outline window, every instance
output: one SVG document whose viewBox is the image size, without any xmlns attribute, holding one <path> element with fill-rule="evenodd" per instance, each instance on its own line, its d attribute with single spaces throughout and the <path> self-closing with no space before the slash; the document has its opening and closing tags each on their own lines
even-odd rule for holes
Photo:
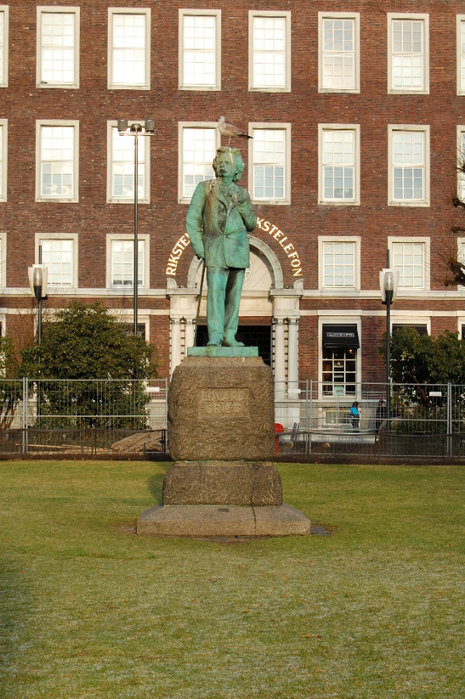
<svg viewBox="0 0 465 699">
<path fill-rule="evenodd" d="M 60 291 L 65 287 L 78 288 L 78 267 L 77 262 L 78 238 L 78 234 L 58 234 L 36 234 L 36 260 L 42 260 L 42 264 L 46 266 L 48 270 L 48 278 L 47 282 L 49 287 L 58 287 Z"/>
<path fill-rule="evenodd" d="M 79 122 L 75 121 L 60 122 L 56 121 L 42 121 L 37 123 L 37 142 L 38 148 L 36 182 L 36 201 L 78 202 L 78 142 Z"/>
<path fill-rule="evenodd" d="M 360 237 L 342 238 L 332 238 L 319 236 L 319 289 L 351 289 L 352 291 L 360 288 Z"/>
<path fill-rule="evenodd" d="M 254 138 L 248 143 L 251 154 L 248 161 L 253 164 L 249 171 L 249 189 L 252 193 L 252 200 L 258 203 L 283 204 L 290 204 L 290 124 L 261 124 L 255 123 L 249 125 L 249 132 Z"/>
<path fill-rule="evenodd" d="M 179 89 L 200 90 L 221 90 L 221 57 L 220 53 L 221 31 L 221 10 L 212 11 L 200 10 L 179 10 L 180 28 L 179 53 Z"/>
<path fill-rule="evenodd" d="M 358 93 L 360 89 L 360 66 L 359 55 L 360 17 L 359 13 L 327 13 L 319 12 L 319 92 L 351 92 Z"/>
<path fill-rule="evenodd" d="M 109 29 L 108 84 L 109 89 L 150 89 L 150 30 L 151 16 L 150 9 L 120 8 L 109 8 Z"/>
<path fill-rule="evenodd" d="M 195 123 L 191 122 L 179 122 L 179 203 L 189 203 L 197 185 L 202 181 L 213 179 L 215 175 L 212 164 L 217 148 L 221 146 L 220 136 L 215 124 L 208 122 Z"/>
<path fill-rule="evenodd" d="M 110 121 L 108 125 L 107 187 L 107 203 L 134 203 L 134 136 L 120 135 L 116 126 L 116 121 Z M 150 136 L 139 136 L 138 141 L 138 203 L 150 203 Z"/>
<path fill-rule="evenodd" d="M 80 11 L 78 7 L 57 7 L 37 7 L 37 86 L 43 88 L 79 88 L 79 33 Z"/>
<path fill-rule="evenodd" d="M 134 239 L 122 234 L 108 234 L 107 239 L 107 287 L 118 290 L 129 289 L 133 289 L 134 269 Z M 145 234 L 139 234 L 138 241 L 138 288 L 148 288 L 149 278 L 149 235 Z"/>
<path fill-rule="evenodd" d="M 6 277 L 7 245 L 7 233 L 0 233 L 0 287 L 6 287 Z M 1 338 L 1 331 L 0 336 Z"/>
<path fill-rule="evenodd" d="M 389 126 L 389 156 L 388 205 L 413 206 L 429 206 L 429 126 Z"/>
<path fill-rule="evenodd" d="M 5 5 L 0 5 L 0 87 L 8 87 L 8 41 L 9 19 L 9 7 Z"/>
<path fill-rule="evenodd" d="M 249 11 L 249 91 L 289 92 L 291 88 L 291 72 L 290 55 L 291 35 L 290 31 L 291 17 L 291 12 L 261 12 Z"/>
<path fill-rule="evenodd" d="M 335 324 L 321 324 L 322 350 L 321 356 L 322 360 L 321 368 L 322 388 L 322 396 L 352 396 L 356 395 L 357 373 L 357 350 L 360 346 L 359 339 L 359 331 L 357 323 L 349 324 L 344 322 Z"/>
<path fill-rule="evenodd" d="M 411 14 L 400 14 L 388 13 L 388 92 L 412 93 L 429 93 L 429 15 Z"/>
<path fill-rule="evenodd" d="M 388 242 L 390 253 L 390 262 L 392 269 L 399 272 L 399 290 L 408 290 L 412 291 L 429 289 L 429 238 L 413 238 L 402 240 L 389 237 Z"/>
<path fill-rule="evenodd" d="M 460 201 L 465 202 L 465 126 L 457 126 L 457 151 L 458 155 L 457 160 L 457 170 L 458 174 L 457 181 L 457 196 Z"/>
<path fill-rule="evenodd" d="M 319 124 L 319 204 L 359 204 L 359 174 L 360 150 L 359 145 L 360 127 L 356 125 L 341 125 Z"/>
<path fill-rule="evenodd" d="M 457 15 L 457 94 L 461 95 L 465 95 L 465 15 Z"/>
<path fill-rule="evenodd" d="M 4 202 L 7 201 L 7 156 L 8 150 L 7 143 L 8 141 L 7 120 L 0 119 L 0 202 Z"/>
</svg>

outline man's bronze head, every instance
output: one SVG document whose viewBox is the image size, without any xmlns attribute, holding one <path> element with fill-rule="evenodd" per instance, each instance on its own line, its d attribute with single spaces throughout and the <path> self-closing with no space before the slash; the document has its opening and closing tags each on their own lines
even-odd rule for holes
<svg viewBox="0 0 465 699">
<path fill-rule="evenodd" d="M 227 154 L 229 155 L 234 166 L 234 172 L 233 181 L 236 182 L 240 180 L 245 167 L 241 154 L 240 150 L 236 148 L 225 146 L 217 149 L 217 153 L 213 162 L 213 169 L 218 177 L 218 158 L 223 154 Z"/>
</svg>

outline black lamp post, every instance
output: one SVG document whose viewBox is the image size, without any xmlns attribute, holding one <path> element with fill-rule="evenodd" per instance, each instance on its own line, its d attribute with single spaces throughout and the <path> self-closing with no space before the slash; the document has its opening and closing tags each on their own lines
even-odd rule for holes
<svg viewBox="0 0 465 699">
<path fill-rule="evenodd" d="M 130 126 L 127 119 L 117 119 L 117 128 L 120 136 L 129 136 L 134 137 L 134 239 L 133 262 L 134 311 L 134 334 L 138 333 L 138 140 L 139 136 L 153 136 L 155 133 L 155 120 L 149 119 L 142 123 L 132 123 Z"/>
<path fill-rule="evenodd" d="M 47 299 L 46 290 L 47 292 L 47 267 L 41 264 L 35 264 L 29 268 L 29 277 L 31 288 L 38 303 L 38 328 L 37 330 L 38 344 L 41 344 L 42 336 L 42 301 Z"/>
<path fill-rule="evenodd" d="M 396 291 L 397 291 L 399 272 L 393 270 L 388 268 L 380 271 L 380 286 L 382 298 L 382 302 L 386 307 L 386 413 L 387 425 L 389 429 L 390 413 L 390 363 L 391 365 L 390 354 L 391 326 L 390 315 L 390 307 L 395 298 Z"/>
</svg>

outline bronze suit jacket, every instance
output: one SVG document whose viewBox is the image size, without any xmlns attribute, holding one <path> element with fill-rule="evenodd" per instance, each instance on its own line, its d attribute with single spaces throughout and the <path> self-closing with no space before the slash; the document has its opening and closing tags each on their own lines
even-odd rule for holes
<svg viewBox="0 0 465 699">
<path fill-rule="evenodd" d="M 252 231 L 256 228 L 257 220 L 248 192 L 234 183 L 225 188 L 216 180 L 200 182 L 197 186 L 188 209 L 186 220 L 186 228 L 196 255 L 205 259 L 206 267 L 237 268 L 246 268 L 250 265 L 249 256 L 250 252 L 247 231 Z"/>
</svg>

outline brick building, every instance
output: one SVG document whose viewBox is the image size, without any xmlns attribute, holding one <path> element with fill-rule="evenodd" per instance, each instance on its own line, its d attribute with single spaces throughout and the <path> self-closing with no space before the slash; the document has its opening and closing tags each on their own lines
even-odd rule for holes
<svg viewBox="0 0 465 699">
<path fill-rule="evenodd" d="M 118 135 L 116 119 L 156 119 L 156 136 L 139 139 L 139 322 L 160 353 L 162 375 L 168 375 L 181 360 L 193 336 L 200 271 L 185 234 L 186 209 L 197 181 L 212 176 L 211 161 L 221 140 L 215 124 L 221 114 L 254 137 L 240 146 L 247 166 L 241 184 L 249 189 L 260 221 L 251 236 L 252 262 L 244 287 L 240 331 L 247 344 L 259 344 L 263 356 L 273 364 L 276 381 L 319 380 L 326 395 L 354 396 L 355 383 L 384 381 L 385 372 L 378 350 L 387 321 L 379 289 L 379 273 L 390 255 L 391 266 L 401 274 L 398 295 L 392 307 L 392 325 L 417 325 L 420 331 L 436 334 L 447 328 L 461 332 L 465 322 L 464 290 L 444 286 L 444 255 L 461 253 L 465 238 L 464 210 L 452 204 L 457 192 L 457 163 L 465 146 L 465 8 L 461 0 L 306 2 L 196 0 L 190 3 L 83 0 L 80 5 L 19 0 L 0 6 L 0 133 L 1 140 L 0 245 L 1 322 L 3 331 L 16 335 L 33 319 L 27 268 L 41 258 L 49 270 L 47 309 L 61 308 L 72 299 L 97 300 L 113 308 L 123 322 L 133 323 L 133 139 Z"/>
</svg>

